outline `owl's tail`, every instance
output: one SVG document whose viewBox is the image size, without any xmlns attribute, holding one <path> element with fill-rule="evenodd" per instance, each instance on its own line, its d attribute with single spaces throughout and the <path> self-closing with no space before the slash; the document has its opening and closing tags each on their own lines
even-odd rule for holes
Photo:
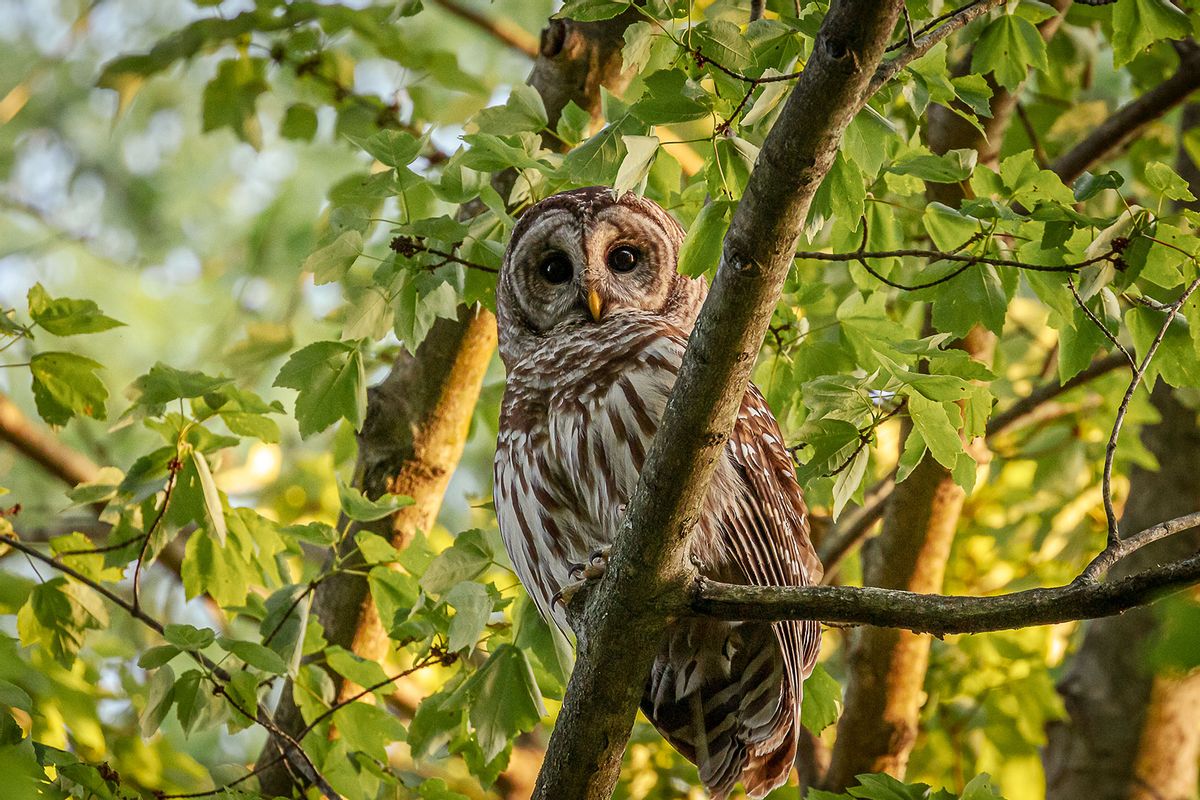
<svg viewBox="0 0 1200 800">
<path fill-rule="evenodd" d="M 801 690 L 800 677 L 789 674 L 776 632 L 769 623 L 733 623 L 699 619 L 681 621 L 672 629 L 654 665 L 641 705 L 643 712 L 677 750 L 698 766 L 700 777 L 714 800 L 724 800 L 740 779 L 751 798 L 760 798 L 787 781 L 796 756 Z"/>
</svg>

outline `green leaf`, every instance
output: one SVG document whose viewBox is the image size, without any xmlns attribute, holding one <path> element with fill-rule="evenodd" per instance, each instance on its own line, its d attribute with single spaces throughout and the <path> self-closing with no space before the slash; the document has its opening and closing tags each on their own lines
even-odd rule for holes
<svg viewBox="0 0 1200 800">
<path fill-rule="evenodd" d="M 1006 14 L 995 19 L 987 27 L 973 47 L 972 71 L 978 74 L 992 73 L 998 83 L 1008 89 L 1015 89 L 1025 80 L 1029 67 L 1044 71 L 1049 67 L 1046 45 L 1036 27 L 1028 20 L 1018 16 Z"/>
<path fill-rule="evenodd" d="M 132 401 L 138 405 L 150 407 L 160 407 L 173 400 L 195 398 L 212 393 L 232 382 L 230 378 L 210 376 L 200 372 L 179 370 L 159 362 L 145 374 L 136 379 L 131 386 Z"/>
<path fill-rule="evenodd" d="M 312 253 L 302 265 L 302 270 L 312 272 L 314 277 L 314 283 L 319 285 L 342 279 L 362 252 L 363 244 L 362 234 L 358 230 L 348 229 L 339 234 L 332 242 Z"/>
<path fill-rule="evenodd" d="M 1197 199 L 1190 190 L 1187 181 L 1176 173 L 1172 168 L 1161 162 L 1155 161 L 1146 165 L 1144 172 L 1144 179 L 1148 186 L 1164 196 L 1173 200 L 1190 202 Z"/>
<path fill-rule="evenodd" d="M 956 149 L 939 156 L 925 153 L 910 154 L 902 157 L 888 167 L 888 172 L 905 175 L 911 175 L 926 181 L 940 183 L 957 183 L 970 177 L 975 165 L 978 155 L 977 151 L 970 149 Z"/>
<path fill-rule="evenodd" d="M 1131 61 L 1137 54 L 1156 41 L 1163 39 L 1184 39 L 1191 33 L 1191 24 L 1187 12 L 1177 7 L 1169 0 L 1123 0 L 1113 6 L 1112 27 L 1113 66 L 1120 67 Z"/>
<path fill-rule="evenodd" d="M 1124 184 L 1124 178 L 1117 172 L 1111 170 L 1099 175 L 1095 175 L 1085 170 L 1072 186 L 1075 199 L 1080 202 L 1086 201 L 1105 189 L 1117 189 Z"/>
<path fill-rule="evenodd" d="M 362 355 L 356 342 L 321 341 L 309 345 L 294 353 L 284 365 L 275 380 L 274 385 L 297 389 L 299 393 L 296 403 L 296 417 L 303 437 L 322 431 L 342 418 L 347 419 L 356 430 L 360 428 L 366 412 L 366 378 Z"/>
<path fill-rule="evenodd" d="M 167 644 L 150 648 L 141 655 L 137 662 L 138 666 L 145 670 L 154 669 L 163 666 L 175 657 L 181 653 L 180 648 L 172 644 Z"/>
<path fill-rule="evenodd" d="M 383 685 L 386 687 L 387 675 L 378 663 L 364 659 L 345 649 L 337 646 L 331 646 L 326 651 L 326 661 L 330 668 L 343 677 L 364 688 Z"/>
<path fill-rule="evenodd" d="M 474 729 L 485 760 L 489 761 L 499 754 L 515 736 L 536 726 L 546 713 L 531 666 L 524 653 L 511 644 L 500 644 L 486 663 L 465 682 L 455 697 L 464 696 L 469 700 L 469 718 Z"/>
<path fill-rule="evenodd" d="M 374 521 L 390 515 L 399 509 L 413 505 L 415 501 L 411 497 L 391 494 L 384 495 L 377 500 L 373 501 L 364 496 L 358 489 L 339 480 L 337 483 L 339 499 L 342 511 L 351 519 L 357 521 Z"/>
<path fill-rule="evenodd" d="M 458 583 L 476 578 L 489 566 L 493 558 L 491 551 L 486 545 L 479 531 L 461 532 L 455 539 L 454 545 L 441 553 L 428 565 L 420 579 L 420 587 L 430 594 L 442 595 Z"/>
<path fill-rule="evenodd" d="M 407 167 L 420 153 L 425 141 L 405 131 L 382 130 L 366 138 L 349 137 L 354 143 L 381 163 L 395 169 Z"/>
<path fill-rule="evenodd" d="M 387 564 L 394 563 L 399 559 L 400 551 L 391 544 L 386 537 L 369 530 L 360 530 L 355 535 L 355 541 L 361 555 L 368 564 Z"/>
<path fill-rule="evenodd" d="M 1200 356 L 1194 346 L 1186 321 L 1177 315 L 1169 326 L 1146 372 L 1147 387 L 1153 387 L 1156 376 L 1160 375 L 1170 385 L 1179 388 L 1200 386 Z M 1165 313 L 1141 307 L 1135 307 L 1126 312 L 1125 318 L 1139 359 L 1144 358 L 1150 345 L 1159 333 L 1166 318 Z"/>
<path fill-rule="evenodd" d="M 192 450 L 191 456 L 201 487 L 208 530 L 215 535 L 219 543 L 223 546 L 227 535 L 227 531 L 222 501 L 205 456 L 196 450 Z"/>
<path fill-rule="evenodd" d="M 864 800 L 926 800 L 930 788 L 924 784 L 906 784 L 885 773 L 857 775 L 859 786 L 852 787 L 847 791 L 850 796 Z"/>
<path fill-rule="evenodd" d="M 78 413 L 97 419 L 105 419 L 107 412 L 105 401 L 109 394 L 103 383 L 95 373 L 102 365 L 86 357 L 64 352 L 44 352 L 36 354 L 31 358 L 32 390 L 39 415 L 47 422 L 54 425 L 63 425 Z"/>
<path fill-rule="evenodd" d="M 362 752 L 382 763 L 387 763 L 387 748 L 391 743 L 404 740 L 405 728 L 400 721 L 383 709 L 377 706 L 363 702 L 354 702 L 339 708 L 333 716 L 335 726 L 351 750 Z"/>
<path fill-rule="evenodd" d="M 215 639 L 215 633 L 209 628 L 199 629 L 191 625 L 179 623 L 172 623 L 165 626 L 163 636 L 167 642 L 183 650 L 199 650 L 212 644 Z"/>
<path fill-rule="evenodd" d="M 190 733 L 200 720 L 206 708 L 205 698 L 201 689 L 201 683 L 205 677 L 199 670 L 191 669 L 182 674 L 175 683 L 174 696 L 177 716 L 185 734 Z"/>
<path fill-rule="evenodd" d="M 288 107 L 280 128 L 280 133 L 283 138 L 294 140 L 309 141 L 315 136 L 318 126 L 318 118 L 315 110 L 311 105 L 304 103 L 297 103 Z"/>
<path fill-rule="evenodd" d="M 33 707 L 33 700 L 26 691 L 17 685 L 6 680 L 0 679 L 0 706 L 5 706 L 22 710 L 26 712 L 31 712 Z"/>
<path fill-rule="evenodd" d="M 169 666 L 164 665 L 156 669 L 149 682 L 149 690 L 140 720 L 140 728 L 143 738 L 148 739 L 158 733 L 161 724 L 174 703 L 175 674 Z"/>
<path fill-rule="evenodd" d="M 30 316 L 36 324 L 54 335 L 63 336 L 100 332 L 125 325 L 103 314 L 95 302 L 88 300 L 81 300 L 66 298 L 51 298 L 41 284 L 37 283 L 28 291 L 28 304 Z"/>
<path fill-rule="evenodd" d="M 540 132 L 548 126 L 548 117 L 540 92 L 525 83 L 514 86 L 504 105 L 482 109 L 472 119 L 472 123 L 479 131 L 502 136 L 523 132 Z"/>
<path fill-rule="evenodd" d="M 953 469 L 958 458 L 963 451 L 963 446 L 956 426 L 952 423 L 945 404 L 927 399 L 918 393 L 908 393 L 908 411 L 916 429 L 921 433 L 923 439 L 936 460 L 948 469 Z"/>
<path fill-rule="evenodd" d="M 814 667 L 811 675 L 804 681 L 801 711 L 801 722 L 805 728 L 815 734 L 819 734 L 830 725 L 837 721 L 842 704 L 842 689 L 839 683 L 827 672 L 822 664 L 818 663 Z"/>
<path fill-rule="evenodd" d="M 715 270 L 720 259 L 723 241 L 730 223 L 734 203 L 726 200 L 714 200 L 703 207 L 690 227 L 681 246 L 678 263 L 678 269 L 681 274 L 694 277 Z"/>
<path fill-rule="evenodd" d="M 448 649 L 454 652 L 474 647 L 486 625 L 492 609 L 492 602 L 486 588 L 481 584 L 470 581 L 464 581 L 453 587 L 445 596 L 445 600 L 456 612 L 450 622 L 448 634 Z"/>
<path fill-rule="evenodd" d="M 228 126 L 241 139 L 257 149 L 262 146 L 262 131 L 256 112 L 257 97 L 269 88 L 265 78 L 265 59 L 241 57 L 221 62 L 217 70 L 217 74 L 205 87 L 203 98 L 203 130 L 207 132 Z"/>
<path fill-rule="evenodd" d="M 659 147 L 659 139 L 653 136 L 638 136 L 626 135 L 621 138 L 626 150 L 626 154 L 619 167 L 613 183 L 613 188 L 619 198 L 628 191 L 639 195 L 644 192 L 646 180 Z"/>
<path fill-rule="evenodd" d="M 217 639 L 217 643 L 225 650 L 236 656 L 248 665 L 272 674 L 280 675 L 287 671 L 287 665 L 282 657 L 275 651 L 259 643 L 249 641 L 237 640 L 222 636 Z"/>
<path fill-rule="evenodd" d="M 605 20 L 616 16 L 630 7 L 630 3 L 623 0 L 568 0 L 559 11 L 555 14 L 555 18 L 567 18 L 582 22 L 587 22 Z"/>
</svg>

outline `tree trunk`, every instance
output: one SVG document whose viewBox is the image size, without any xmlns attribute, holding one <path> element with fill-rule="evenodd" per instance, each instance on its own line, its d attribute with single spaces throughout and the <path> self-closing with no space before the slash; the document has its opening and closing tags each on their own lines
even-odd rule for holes
<svg viewBox="0 0 1200 800">
<path fill-rule="evenodd" d="M 404 547 L 418 530 L 428 530 L 435 522 L 445 488 L 462 453 L 484 374 L 496 347 L 495 317 L 485 309 L 461 310 L 458 320 L 439 320 L 414 355 L 399 358 L 387 378 L 370 392 L 367 416 L 360 437 L 355 484 L 371 498 L 389 492 L 411 496 L 417 502 L 385 520 L 357 527 L 388 536 L 396 547 Z M 528 82 L 542 95 L 552 129 L 566 104 L 572 101 L 600 119 L 600 86 L 619 94 L 631 77 L 622 71 L 621 54 L 624 29 L 638 17 L 633 11 L 596 24 L 553 19 L 542 34 L 539 53 Z M 314 593 L 313 608 L 329 642 L 351 649 L 364 658 L 380 660 L 386 656 L 389 643 L 362 575 L 339 574 L 322 582 Z M 293 698 L 291 681 L 285 685 L 275 717 L 281 730 L 294 734 L 306 725 Z M 283 762 L 261 773 L 260 785 L 265 794 L 288 795 L 297 784 Z M 268 741 L 259 758 L 259 766 L 273 762 L 281 754 L 274 741 Z M 515 175 L 510 172 L 496 176 L 494 183 L 505 197 Z M 341 701 L 354 689 L 332 674 Z M 352 560 L 356 549 L 352 532 L 343 546 Z"/>
</svg>

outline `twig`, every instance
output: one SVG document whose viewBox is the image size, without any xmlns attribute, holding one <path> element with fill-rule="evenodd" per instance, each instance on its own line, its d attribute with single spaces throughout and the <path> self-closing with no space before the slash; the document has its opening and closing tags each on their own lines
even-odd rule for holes
<svg viewBox="0 0 1200 800">
<path fill-rule="evenodd" d="M 397 236 L 392 239 L 389 246 L 393 251 L 406 258 L 411 258 L 418 253 L 427 253 L 442 258 L 442 262 L 432 267 L 436 268 L 447 263 L 455 263 L 468 268 L 492 274 L 498 274 L 499 270 L 489 266 L 463 259 L 453 254 L 426 246 L 421 237 L 407 236 Z"/>
<path fill-rule="evenodd" d="M 1092 323 L 1125 358 L 1131 367 L 1136 371 L 1137 363 L 1134 357 L 1107 327 L 1101 319 L 1088 307 L 1079 293 L 1072 277 L 1068 276 L 1067 284 L 1078 306 Z"/>
<path fill-rule="evenodd" d="M 1116 563 L 1131 553 L 1150 543 L 1174 534 L 1200 526 L 1200 511 L 1188 515 L 1163 522 L 1118 541 L 1116 546 L 1107 547 L 1090 562 L 1076 579 L 1076 582 L 1095 582 Z"/>
<path fill-rule="evenodd" d="M 911 62 L 923 56 L 944 39 L 1002 3 L 1004 0 L 972 0 L 968 4 L 955 11 L 937 18 L 920 31 L 913 42 L 905 46 L 898 56 L 880 64 L 866 89 L 866 97 L 872 95 Z"/>
<path fill-rule="evenodd" d="M 1118 548 L 1120 544 L 1117 520 L 1112 500 L 1112 471 L 1120 432 L 1134 394 L 1145 374 L 1156 351 L 1165 337 L 1170 326 L 1182 306 L 1200 285 L 1200 277 L 1190 283 L 1168 310 L 1164 321 L 1157 334 L 1148 347 L 1140 364 L 1135 370 L 1117 413 L 1106 448 L 1102 482 L 1102 495 L 1107 524 L 1107 541 L 1105 552 Z"/>
<path fill-rule="evenodd" d="M 182 469 L 182 464 L 176 456 L 168 464 L 169 477 L 165 487 L 163 502 L 156 515 L 150 527 L 146 530 L 135 566 L 132 589 L 132 605 L 134 609 L 139 609 L 140 575 L 150 542 L 158 527 L 164 518 L 171 500 L 176 483 L 178 474 Z"/>
</svg>

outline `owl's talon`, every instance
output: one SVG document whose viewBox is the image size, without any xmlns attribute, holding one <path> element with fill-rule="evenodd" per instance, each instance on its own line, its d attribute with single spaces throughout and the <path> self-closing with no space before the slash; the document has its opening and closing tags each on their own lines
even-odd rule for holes
<svg viewBox="0 0 1200 800">
<path fill-rule="evenodd" d="M 551 601 L 552 607 L 561 604 L 565 606 L 570 606 L 581 591 L 597 581 L 603 576 L 606 570 L 610 548 L 606 547 L 591 551 L 585 564 L 573 563 L 568 564 L 569 576 L 572 582 L 564 586 L 552 596 Z"/>
</svg>

